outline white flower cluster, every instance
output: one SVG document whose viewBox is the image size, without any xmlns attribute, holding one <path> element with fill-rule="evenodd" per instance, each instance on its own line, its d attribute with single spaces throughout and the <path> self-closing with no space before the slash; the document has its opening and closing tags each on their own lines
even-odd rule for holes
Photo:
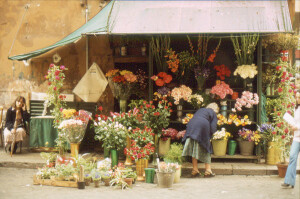
<svg viewBox="0 0 300 199">
<path fill-rule="evenodd" d="M 241 76 L 243 79 L 250 78 L 254 78 L 257 73 L 258 73 L 257 70 L 257 66 L 253 64 L 251 65 L 242 65 L 238 66 L 236 70 L 234 72 L 235 77 L 237 74 Z"/>
<path fill-rule="evenodd" d="M 62 121 L 58 128 L 61 129 L 65 129 L 70 127 L 71 126 L 82 126 L 84 124 L 81 120 L 69 119 L 70 120 L 66 120 Z"/>
<path fill-rule="evenodd" d="M 218 140 L 223 139 L 226 135 L 226 129 L 224 128 L 220 128 L 222 129 L 213 134 L 213 138 L 214 140 Z"/>
<path fill-rule="evenodd" d="M 191 103 L 193 99 L 195 100 L 198 105 L 202 104 L 203 102 L 204 101 L 202 96 L 198 94 L 194 94 L 192 95 L 188 98 L 188 102 Z"/>
</svg>

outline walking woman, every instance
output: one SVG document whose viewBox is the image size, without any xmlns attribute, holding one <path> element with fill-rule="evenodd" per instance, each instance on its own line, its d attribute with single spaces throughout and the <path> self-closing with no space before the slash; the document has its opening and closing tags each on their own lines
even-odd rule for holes
<svg viewBox="0 0 300 199">
<path fill-rule="evenodd" d="M 23 137 L 25 137 L 26 133 L 25 125 L 25 121 L 29 122 L 30 115 L 27 111 L 25 98 L 21 96 L 19 96 L 14 102 L 11 107 L 7 110 L 5 125 L 4 133 L 5 149 L 5 151 L 8 145 L 12 143 L 13 139 L 15 139 L 16 145 L 15 143 L 14 149 L 8 149 L 13 151 L 14 154 L 16 151 L 18 142 L 23 141 Z M 16 125 L 15 123 L 16 120 Z"/>
<path fill-rule="evenodd" d="M 299 90 L 297 90 L 296 95 L 296 109 L 294 113 L 294 117 L 296 124 L 296 126 L 291 126 L 292 131 L 294 132 L 293 141 L 290 152 L 290 156 L 289 163 L 285 177 L 284 183 L 281 186 L 284 188 L 294 188 L 296 179 L 296 173 L 297 161 L 300 150 L 300 94 Z"/>
<path fill-rule="evenodd" d="M 200 108 L 194 115 L 187 125 L 186 133 L 183 139 L 185 143 L 182 156 L 192 156 L 192 161 L 193 169 L 190 177 L 196 177 L 200 175 L 198 168 L 198 160 L 205 163 L 205 170 L 204 177 L 214 177 L 215 175 L 211 169 L 211 160 L 212 146 L 210 141 L 213 135 L 217 130 L 217 117 L 216 113 L 220 110 L 216 103 L 212 103 L 207 106 L 207 108 Z"/>
</svg>

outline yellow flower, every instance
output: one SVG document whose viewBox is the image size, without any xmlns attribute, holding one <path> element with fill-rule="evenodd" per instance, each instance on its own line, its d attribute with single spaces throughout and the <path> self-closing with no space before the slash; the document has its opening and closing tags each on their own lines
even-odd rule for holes
<svg viewBox="0 0 300 199">
<path fill-rule="evenodd" d="M 120 71 L 120 74 L 123 75 L 128 74 L 132 74 L 132 72 L 127 70 L 124 70 Z"/>
</svg>

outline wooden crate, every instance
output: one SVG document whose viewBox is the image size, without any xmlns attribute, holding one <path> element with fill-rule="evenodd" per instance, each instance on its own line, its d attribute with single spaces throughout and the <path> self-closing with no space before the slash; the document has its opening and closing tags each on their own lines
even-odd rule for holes
<svg viewBox="0 0 300 199">
<path fill-rule="evenodd" d="M 49 179 L 40 179 L 36 177 L 38 176 L 34 175 L 33 178 L 33 184 L 36 185 L 42 185 L 53 186 L 68 187 L 72 187 L 76 188 L 78 187 L 77 182 L 71 181 L 61 181 Z"/>
</svg>

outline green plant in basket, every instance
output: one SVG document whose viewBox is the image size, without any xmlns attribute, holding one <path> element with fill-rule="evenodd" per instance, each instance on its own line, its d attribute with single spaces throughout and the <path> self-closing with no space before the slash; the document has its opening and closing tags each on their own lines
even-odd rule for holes
<svg viewBox="0 0 300 199">
<path fill-rule="evenodd" d="M 168 163 L 176 163 L 176 162 L 181 165 L 183 161 L 182 153 L 183 151 L 183 145 L 178 143 L 173 143 L 172 145 L 171 143 L 170 149 L 166 154 L 164 157 L 164 161 Z"/>
</svg>

